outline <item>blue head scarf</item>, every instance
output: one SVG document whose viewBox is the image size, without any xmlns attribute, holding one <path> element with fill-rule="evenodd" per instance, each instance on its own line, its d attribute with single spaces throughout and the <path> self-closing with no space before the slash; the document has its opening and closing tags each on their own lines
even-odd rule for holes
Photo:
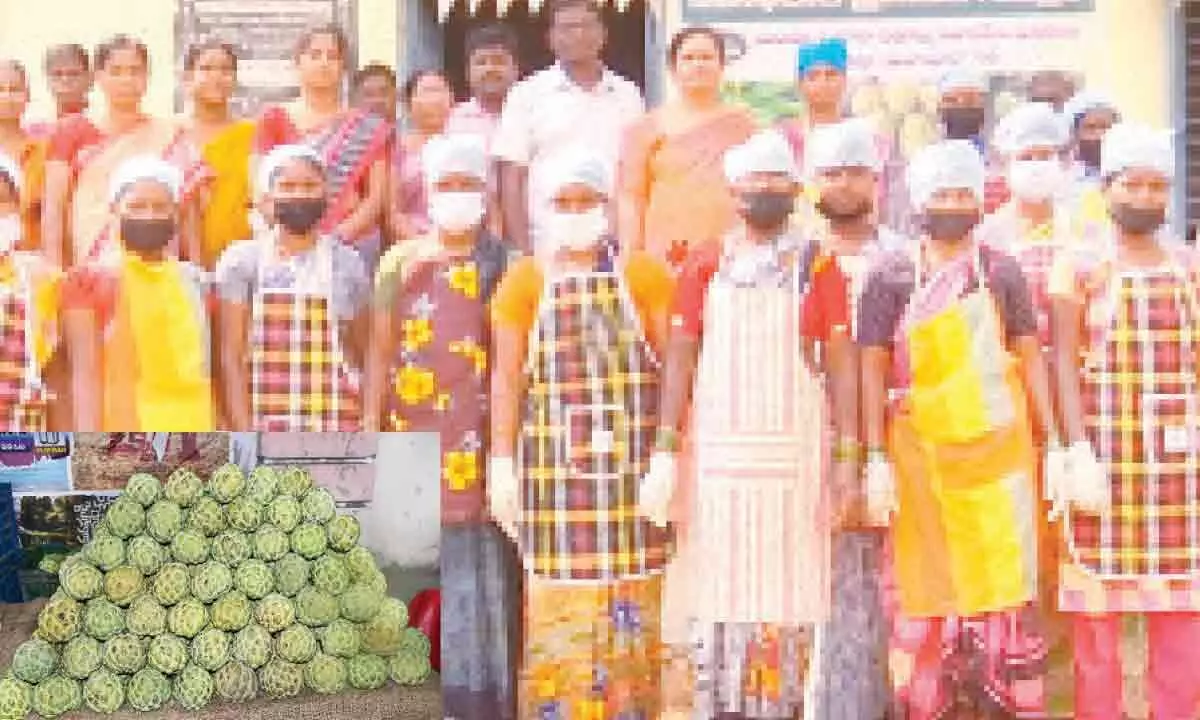
<svg viewBox="0 0 1200 720">
<path fill-rule="evenodd" d="M 846 72 L 848 65 L 848 52 L 846 40 L 839 38 L 826 38 L 814 43 L 800 46 L 797 55 L 797 69 L 798 75 L 803 76 L 811 69 L 823 65 L 830 67 L 840 72 Z"/>
</svg>

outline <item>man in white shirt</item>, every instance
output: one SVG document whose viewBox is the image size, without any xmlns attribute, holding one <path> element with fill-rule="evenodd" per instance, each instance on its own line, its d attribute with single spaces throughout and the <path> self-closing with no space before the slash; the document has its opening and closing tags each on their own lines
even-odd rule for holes
<svg viewBox="0 0 1200 720">
<path fill-rule="evenodd" d="M 491 151 L 501 164 L 503 222 L 509 241 L 519 248 L 536 251 L 542 207 L 546 204 L 543 188 L 546 160 L 570 147 L 581 146 L 603 157 L 615 168 L 624 129 L 640 117 L 646 108 L 638 86 L 608 69 L 600 58 L 608 35 L 598 6 L 590 0 L 558 0 L 552 7 L 548 40 L 557 62 L 514 85 L 507 98 Z"/>
</svg>

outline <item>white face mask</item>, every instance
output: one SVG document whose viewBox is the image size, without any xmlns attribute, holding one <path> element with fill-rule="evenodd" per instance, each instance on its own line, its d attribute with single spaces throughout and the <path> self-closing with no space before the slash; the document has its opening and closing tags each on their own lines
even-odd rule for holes
<svg viewBox="0 0 1200 720">
<path fill-rule="evenodd" d="M 580 251 L 596 247 L 609 230 L 609 221 L 603 205 L 581 213 L 573 213 L 551 212 L 546 221 L 546 229 L 547 239 L 551 246 L 557 249 Z"/>
<path fill-rule="evenodd" d="M 17 214 L 12 214 L 0 218 L 0 253 L 9 253 L 15 248 L 21 238 L 23 229 L 20 216 Z"/>
<path fill-rule="evenodd" d="M 469 231 L 481 223 L 485 210 L 484 194 L 480 192 L 442 192 L 430 194 L 429 202 L 429 218 L 436 227 L 451 233 L 459 233 Z"/>
<path fill-rule="evenodd" d="M 1033 202 L 1045 201 L 1054 197 L 1061 190 L 1065 177 L 1063 166 L 1058 160 L 1034 160 L 1032 161 L 1014 161 L 1009 168 L 1009 184 L 1014 196 L 1020 199 Z"/>
</svg>

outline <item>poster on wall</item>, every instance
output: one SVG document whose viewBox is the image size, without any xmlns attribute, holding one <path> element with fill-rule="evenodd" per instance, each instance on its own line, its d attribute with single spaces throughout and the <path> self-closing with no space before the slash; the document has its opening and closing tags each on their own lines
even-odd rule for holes
<svg viewBox="0 0 1200 720">
<path fill-rule="evenodd" d="M 75 549 L 80 548 L 92 538 L 95 527 L 103 517 L 105 511 L 117 498 L 117 494 L 67 494 L 54 496 L 34 495 L 24 496 L 18 499 L 18 526 L 22 547 L 29 550 L 45 545 Z"/>
<path fill-rule="evenodd" d="M 293 59 L 297 42 L 305 30 L 322 25 L 337 24 L 345 30 L 354 47 L 355 0 L 177 0 L 176 43 L 177 71 L 183 73 L 183 60 L 188 48 L 198 42 L 214 40 L 232 45 L 238 53 L 238 87 L 235 93 L 234 114 L 245 117 L 253 117 L 262 105 L 290 101 L 299 95 Z M 175 109 L 184 110 L 183 83 L 178 83 Z M 346 67 L 355 67 L 353 53 L 346 61 Z"/>
<path fill-rule="evenodd" d="M 139 472 L 151 473 L 164 480 L 178 467 L 188 467 L 204 479 L 218 468 L 230 461 L 230 433 L 76 433 L 73 457 L 73 472 L 74 490 L 78 492 L 112 492 L 121 490 L 130 476 Z"/>
<path fill-rule="evenodd" d="M 33 493 L 56 493 L 69 492 L 72 488 L 72 469 L 71 462 L 73 439 L 71 433 L 0 433 L 0 482 L 12 484 L 14 495 Z"/>
</svg>

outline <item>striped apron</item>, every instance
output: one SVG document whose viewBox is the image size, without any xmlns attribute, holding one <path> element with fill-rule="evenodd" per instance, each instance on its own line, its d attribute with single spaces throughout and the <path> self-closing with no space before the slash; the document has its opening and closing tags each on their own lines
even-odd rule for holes
<svg viewBox="0 0 1200 720">
<path fill-rule="evenodd" d="M 332 240 L 323 238 L 317 242 L 314 269 L 303 273 L 299 264 L 295 264 L 288 283 L 271 280 L 270 268 L 278 269 L 281 264 L 273 235 L 263 240 L 252 313 L 251 374 L 251 405 L 253 426 L 258 431 L 281 432 L 355 432 L 361 430 L 361 404 L 359 375 L 348 363 L 332 304 Z"/>
<path fill-rule="evenodd" d="M 0 426 L 7 432 L 46 432 L 49 395 L 40 375 L 35 349 L 33 289 L 27 268 L 17 262 L 15 272 L 16 280 L 14 284 L 0 287 Z"/>
</svg>

